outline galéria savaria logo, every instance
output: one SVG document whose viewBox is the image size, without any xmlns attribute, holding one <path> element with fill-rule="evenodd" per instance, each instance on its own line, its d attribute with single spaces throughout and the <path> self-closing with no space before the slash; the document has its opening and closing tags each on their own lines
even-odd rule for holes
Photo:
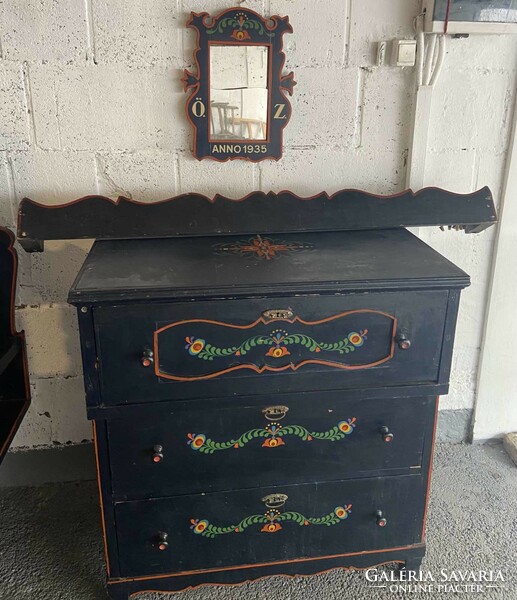
<svg viewBox="0 0 517 600">
<path fill-rule="evenodd" d="M 364 575 L 370 587 L 381 588 L 393 593 L 446 593 L 459 594 L 480 593 L 503 588 L 505 580 L 501 570 L 457 570 L 441 569 L 437 574 L 430 571 L 415 571 L 402 569 L 398 571 L 392 571 L 372 568 L 365 571 Z"/>
</svg>

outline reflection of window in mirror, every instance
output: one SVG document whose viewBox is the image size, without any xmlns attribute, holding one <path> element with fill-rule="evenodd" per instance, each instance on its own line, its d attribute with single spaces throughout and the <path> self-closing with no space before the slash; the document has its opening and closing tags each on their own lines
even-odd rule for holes
<svg viewBox="0 0 517 600">
<path fill-rule="evenodd" d="M 210 44 L 210 140 L 267 140 L 268 88 L 268 47 L 260 45 L 222 45 Z"/>
</svg>

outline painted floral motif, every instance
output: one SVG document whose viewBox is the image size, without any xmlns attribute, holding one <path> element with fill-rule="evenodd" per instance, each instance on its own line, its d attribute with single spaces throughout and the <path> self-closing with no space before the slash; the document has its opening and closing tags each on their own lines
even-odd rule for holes
<svg viewBox="0 0 517 600">
<path fill-rule="evenodd" d="M 276 532 L 282 528 L 279 522 L 271 522 L 261 527 L 261 532 L 265 532 L 272 533 Z"/>
<path fill-rule="evenodd" d="M 330 513 L 321 517 L 307 517 L 298 512 L 290 511 L 283 513 L 275 509 L 269 509 L 263 514 L 249 516 L 240 521 L 238 524 L 226 526 L 215 526 L 205 519 L 191 519 L 191 528 L 195 534 L 212 539 L 218 535 L 232 533 L 242 533 L 249 527 L 253 525 L 259 524 L 263 525 L 260 531 L 266 533 L 275 533 L 283 529 L 281 523 L 289 522 L 293 522 L 301 526 L 319 525 L 332 526 L 338 524 L 347 518 L 351 512 L 352 504 L 344 506 L 338 506 Z"/>
<path fill-rule="evenodd" d="M 276 240 L 258 235 L 257 235 L 252 238 L 231 243 L 219 244 L 214 246 L 216 253 L 230 253 L 257 258 L 269 261 L 282 255 L 282 254 L 312 249 L 314 245 L 300 242 L 288 242 L 280 240 Z"/>
<path fill-rule="evenodd" d="M 197 450 L 201 449 L 204 445 L 206 441 L 206 436 L 203 434 L 190 434 L 189 432 L 188 436 L 189 440 L 188 442 L 191 446 L 192 449 Z"/>
<path fill-rule="evenodd" d="M 271 334 L 271 338 L 274 345 L 266 352 L 266 356 L 271 356 L 275 358 L 280 358 L 286 356 L 291 354 L 283 343 L 284 340 L 288 333 L 282 330 L 274 330 Z"/>
<path fill-rule="evenodd" d="M 251 39 L 251 37 L 247 31 L 240 29 L 234 29 L 231 35 L 232 38 L 237 40 L 240 41 Z"/>
<path fill-rule="evenodd" d="M 185 338 L 187 343 L 185 347 L 193 357 L 197 355 L 204 349 L 205 345 L 205 340 L 199 338 L 195 339 L 192 337 Z"/>
<path fill-rule="evenodd" d="M 309 442 L 315 440 L 338 441 L 353 433 L 356 423 L 356 418 L 354 417 L 339 423 L 327 431 L 321 432 L 313 432 L 300 425 L 282 425 L 278 422 L 269 422 L 262 428 L 251 429 L 237 438 L 222 442 L 217 442 L 207 437 L 203 434 L 188 433 L 188 443 L 192 450 L 199 451 L 204 454 L 212 454 L 217 451 L 242 448 L 254 439 L 265 438 L 261 447 L 273 448 L 285 445 L 284 437 L 293 436 Z"/>
<path fill-rule="evenodd" d="M 345 434 L 347 435 L 350 434 L 355 426 L 355 422 L 356 420 L 354 417 L 353 419 L 346 421 L 341 421 L 338 425 L 339 430 Z"/>
<path fill-rule="evenodd" d="M 280 358 L 285 356 L 290 355 L 290 353 L 285 346 L 281 346 L 283 347 L 274 347 L 270 348 L 266 354 L 266 356 L 271 356 L 275 358 Z"/>
<path fill-rule="evenodd" d="M 347 337 L 332 343 L 320 342 L 311 337 L 304 334 L 289 334 L 286 330 L 276 329 L 268 336 L 260 335 L 249 338 L 240 345 L 226 348 L 221 348 L 213 345 L 200 338 L 188 337 L 184 338 L 187 343 L 185 347 L 191 355 L 204 360 L 212 361 L 216 358 L 225 357 L 232 355 L 239 356 L 244 356 L 253 348 L 260 346 L 270 346 L 264 355 L 277 359 L 290 355 L 288 346 L 300 345 L 306 348 L 311 352 L 318 353 L 322 351 L 331 352 L 336 352 L 340 354 L 347 354 L 362 346 L 367 338 L 367 330 L 349 333 Z"/>
<path fill-rule="evenodd" d="M 262 36 L 265 34 L 269 37 L 275 36 L 273 32 L 266 31 L 261 22 L 256 20 L 241 12 L 237 12 L 233 17 L 226 17 L 221 19 L 214 28 L 207 30 L 207 34 L 210 35 L 217 33 L 223 34 L 228 28 L 232 29 L 230 37 L 238 41 L 243 41 L 251 39 L 251 37 L 248 31 L 255 31 Z"/>
<path fill-rule="evenodd" d="M 266 447 L 273 448 L 279 446 L 285 445 L 281 435 L 279 435 L 282 425 L 276 422 L 272 422 L 265 425 L 264 429 L 271 435 L 262 443 L 262 447 Z"/>
<path fill-rule="evenodd" d="M 194 533 L 199 534 L 203 534 L 203 533 L 209 524 L 207 520 L 196 520 L 195 523 L 191 520 L 192 524 L 191 528 L 194 530 Z"/>
<path fill-rule="evenodd" d="M 359 347 L 363 345 L 365 338 L 366 337 L 362 334 L 366 332 L 363 332 L 359 333 L 355 332 L 351 332 L 350 334 L 349 332 L 348 338 L 351 344 L 355 347 Z"/>
</svg>

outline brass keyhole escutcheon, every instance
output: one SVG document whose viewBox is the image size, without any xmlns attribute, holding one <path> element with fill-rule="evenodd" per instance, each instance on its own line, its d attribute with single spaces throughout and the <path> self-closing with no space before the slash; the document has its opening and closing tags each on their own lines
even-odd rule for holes
<svg viewBox="0 0 517 600">
<path fill-rule="evenodd" d="M 288 496 L 285 494 L 276 493 L 278 494 L 271 494 L 266 496 L 262 498 L 262 501 L 268 508 L 277 509 L 282 507 L 288 499 Z"/>
<path fill-rule="evenodd" d="M 266 419 L 272 421 L 278 421 L 284 418 L 289 410 L 287 406 L 278 405 L 276 406 L 265 407 L 262 411 Z"/>
<path fill-rule="evenodd" d="M 271 309 L 263 312 L 262 314 L 265 319 L 270 320 L 282 319 L 287 320 L 292 319 L 294 315 L 293 311 L 289 309 Z"/>
</svg>

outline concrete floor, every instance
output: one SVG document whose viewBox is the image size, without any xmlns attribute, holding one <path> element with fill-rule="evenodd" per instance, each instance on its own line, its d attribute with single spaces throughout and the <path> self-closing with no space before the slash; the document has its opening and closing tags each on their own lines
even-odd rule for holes
<svg viewBox="0 0 517 600">
<path fill-rule="evenodd" d="M 103 556 L 96 485 L 93 481 L 31 488 L 13 488 L 0 491 L 0 600 L 105 600 L 104 584 Z M 476 596 L 485 599 L 517 600 L 517 470 L 500 445 L 471 446 L 440 444 L 436 451 L 427 534 L 428 552 L 422 568 L 439 577 L 440 569 L 471 570 L 502 570 L 505 580 L 498 589 L 490 589 Z M 313 600 L 350 600 L 407 597 L 415 600 L 454 597 L 455 593 L 395 593 L 369 587 L 362 572 L 333 571 L 327 574 L 306 578 L 288 578 L 276 577 L 237 587 L 203 587 L 175 596 L 151 594 L 136 596 L 140 600 L 161 600 L 168 597 L 183 600 Z"/>
</svg>

